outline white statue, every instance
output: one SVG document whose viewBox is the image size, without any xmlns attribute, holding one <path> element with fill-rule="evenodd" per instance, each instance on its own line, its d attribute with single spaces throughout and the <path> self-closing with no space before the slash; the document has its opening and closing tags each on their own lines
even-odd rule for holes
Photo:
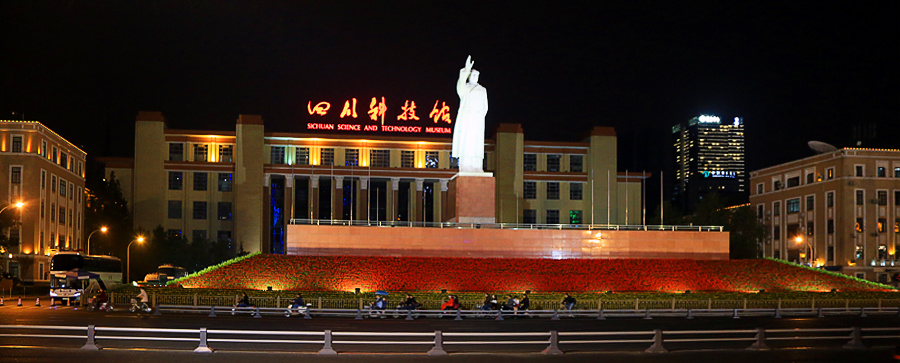
<svg viewBox="0 0 900 363">
<path fill-rule="evenodd" d="M 458 158 L 460 172 L 483 172 L 485 116 L 488 110 L 488 105 L 486 89 L 477 83 L 479 74 L 477 70 L 472 69 L 474 63 L 469 55 L 466 61 L 465 67 L 460 70 L 459 78 L 457 84 L 457 92 L 460 98 L 460 104 L 453 133 L 452 156 Z"/>
</svg>

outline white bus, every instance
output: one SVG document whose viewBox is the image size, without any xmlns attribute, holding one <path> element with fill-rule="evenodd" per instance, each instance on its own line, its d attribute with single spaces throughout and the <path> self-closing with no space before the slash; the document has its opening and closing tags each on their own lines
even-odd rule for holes
<svg viewBox="0 0 900 363">
<path fill-rule="evenodd" d="M 59 252 L 51 258 L 50 269 L 51 285 L 50 296 L 60 300 L 74 300 L 79 298 L 91 280 L 85 280 L 65 279 L 64 274 L 68 271 L 79 268 L 98 275 L 108 290 L 122 283 L 122 264 L 120 259 L 112 256 L 92 255 L 85 255 L 75 252 Z"/>
</svg>

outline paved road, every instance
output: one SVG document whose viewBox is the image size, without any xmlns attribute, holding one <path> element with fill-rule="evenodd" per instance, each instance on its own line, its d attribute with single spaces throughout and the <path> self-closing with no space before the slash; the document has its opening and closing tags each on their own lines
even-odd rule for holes
<svg viewBox="0 0 900 363">
<path fill-rule="evenodd" d="M 680 318 L 657 318 L 650 320 L 635 318 L 612 318 L 601 321 L 593 319 L 564 319 L 557 321 L 546 319 L 509 319 L 502 321 L 487 319 L 467 319 L 463 321 L 448 319 L 419 319 L 411 322 L 401 319 L 383 319 L 317 318 L 306 320 L 300 318 L 233 316 L 224 313 L 212 319 L 205 315 L 167 314 L 156 316 L 118 311 L 111 313 L 89 312 L 71 307 L 37 307 L 31 306 L 16 307 L 8 305 L 0 308 L 0 325 L 38 325 L 167 328 L 197 329 L 203 327 L 211 329 L 238 329 L 280 331 L 323 331 L 327 329 L 338 332 L 435 332 L 546 332 L 552 330 L 563 332 L 606 331 L 649 331 L 654 329 L 673 330 L 832 328 L 863 327 L 900 327 L 900 317 L 880 315 L 867 317 L 789 318 L 782 319 L 762 318 L 698 318 L 691 320 Z M 804 357 L 816 357 L 820 350 L 776 349 L 789 346 L 816 347 L 840 347 L 849 340 L 846 333 L 836 333 L 835 339 L 820 341 L 768 341 L 769 346 L 775 349 L 779 357 L 795 357 L 785 361 L 803 361 Z M 216 357 L 253 351 L 312 353 L 321 348 L 321 344 L 282 344 L 260 345 L 209 343 L 217 350 Z M 16 356 L 21 352 L 35 350 L 11 347 L 48 346 L 67 348 L 77 348 L 84 344 L 84 339 L 7 338 L 0 339 L 0 348 L 5 356 Z M 116 349 L 136 348 L 190 351 L 197 346 L 197 342 L 182 342 L 120 341 L 101 338 L 99 343 L 105 348 L 103 352 L 124 352 Z M 484 351 L 518 354 L 539 352 L 547 346 L 540 344 L 476 346 L 444 346 L 451 354 Z M 580 350 L 640 352 L 648 347 L 650 343 L 606 344 L 564 344 L 560 347 L 576 360 Z M 337 345 L 333 348 L 339 352 L 404 352 L 421 354 L 431 348 L 429 344 L 410 346 L 367 345 Z M 731 349 L 742 350 L 752 342 L 709 343 L 666 343 L 666 348 L 678 354 L 692 354 L 685 351 L 713 349 Z M 867 340 L 869 347 L 889 347 L 896 343 L 893 339 Z M 877 355 L 882 358 L 888 358 L 887 350 L 855 352 L 859 356 Z M 740 351 L 739 356 L 750 356 L 770 360 L 764 353 L 751 353 Z M 843 349 L 841 354 L 824 355 L 831 358 L 846 357 Z M 511 340 L 502 336 L 484 339 Z M 635 353 L 621 353 L 625 359 Z M 183 336 L 197 337 L 196 333 Z M 547 340 L 545 336 L 534 340 Z"/>
</svg>

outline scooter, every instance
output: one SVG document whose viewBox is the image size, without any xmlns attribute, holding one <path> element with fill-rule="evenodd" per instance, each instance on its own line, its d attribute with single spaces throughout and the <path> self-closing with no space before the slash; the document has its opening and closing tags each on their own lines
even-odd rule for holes
<svg viewBox="0 0 900 363">
<path fill-rule="evenodd" d="M 131 306 L 129 310 L 130 312 L 143 311 L 141 312 L 151 313 L 152 309 L 148 306 L 146 302 L 142 302 L 138 303 L 139 302 L 135 299 L 131 299 L 130 302 L 131 302 Z"/>
<path fill-rule="evenodd" d="M 91 298 L 89 302 L 89 304 L 87 308 L 89 311 L 96 311 L 94 310 L 105 312 L 111 312 L 115 309 L 111 302 L 108 301 L 101 303 L 98 308 L 94 302 L 95 298 Z"/>
<path fill-rule="evenodd" d="M 308 303 L 304 306 L 292 307 L 288 307 L 285 312 L 285 317 L 289 317 L 296 314 L 297 315 L 305 315 L 312 305 L 311 303 Z"/>
<path fill-rule="evenodd" d="M 240 313 L 246 313 L 250 315 L 254 315 L 255 313 L 256 307 L 254 306 L 234 306 L 231 311 L 231 315 L 236 315 Z"/>
</svg>

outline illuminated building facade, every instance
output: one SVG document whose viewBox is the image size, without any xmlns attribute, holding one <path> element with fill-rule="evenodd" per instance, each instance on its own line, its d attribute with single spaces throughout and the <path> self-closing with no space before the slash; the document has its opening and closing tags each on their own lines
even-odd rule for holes
<svg viewBox="0 0 900 363">
<path fill-rule="evenodd" d="M 385 133 L 362 135 L 363 129 L 346 124 L 310 123 L 306 133 L 266 132 L 261 116 L 239 115 L 234 132 L 170 130 L 160 112 L 139 112 L 136 122 L 134 159 L 104 159 L 107 177 L 114 172 L 133 211 L 135 227 L 151 229 L 162 225 L 170 235 L 232 241 L 250 251 L 285 253 L 286 224 L 325 220 L 425 222 L 445 222 L 451 214 L 447 186 L 458 171 L 450 165 L 451 138 L 448 130 L 435 130 L 443 135 L 429 134 L 429 127 L 384 126 L 377 131 L 396 131 L 400 136 Z M 595 127 L 583 142 L 526 142 L 519 124 L 501 124 L 491 138 L 485 141 L 485 171 L 493 173 L 495 180 L 495 209 L 497 223 L 546 224 L 642 224 L 642 182 L 649 175 L 617 173 L 616 134 L 611 127 Z"/>
<path fill-rule="evenodd" d="M 50 256 L 57 251 L 82 249 L 83 227 L 84 174 L 86 153 L 39 122 L 1 120 L 0 128 L 0 190 L 6 190 L 0 208 L 6 208 L 3 217 L 13 216 L 14 225 L 1 231 L 10 241 L 8 250 L 3 252 L 1 265 L 4 271 L 18 277 L 26 284 L 49 284 Z M 20 209 L 14 205 L 18 202 L 24 203 Z"/>
<path fill-rule="evenodd" d="M 898 248 L 900 241 L 900 150 L 863 149 L 845 148 L 751 172 L 750 179 L 751 190 L 750 202 L 757 215 L 766 225 L 770 233 L 763 249 L 765 256 L 838 270 L 849 275 L 887 283 L 890 276 L 900 271 Z"/>
<path fill-rule="evenodd" d="M 718 116 L 701 115 L 673 127 L 675 164 L 675 183 L 673 199 L 678 207 L 684 212 L 692 212 L 699 201 L 708 193 L 715 192 L 725 197 L 729 204 L 745 203 L 746 197 L 746 184 L 744 148 L 744 129 L 743 120 L 736 116 L 732 122 L 722 122 Z"/>
</svg>

